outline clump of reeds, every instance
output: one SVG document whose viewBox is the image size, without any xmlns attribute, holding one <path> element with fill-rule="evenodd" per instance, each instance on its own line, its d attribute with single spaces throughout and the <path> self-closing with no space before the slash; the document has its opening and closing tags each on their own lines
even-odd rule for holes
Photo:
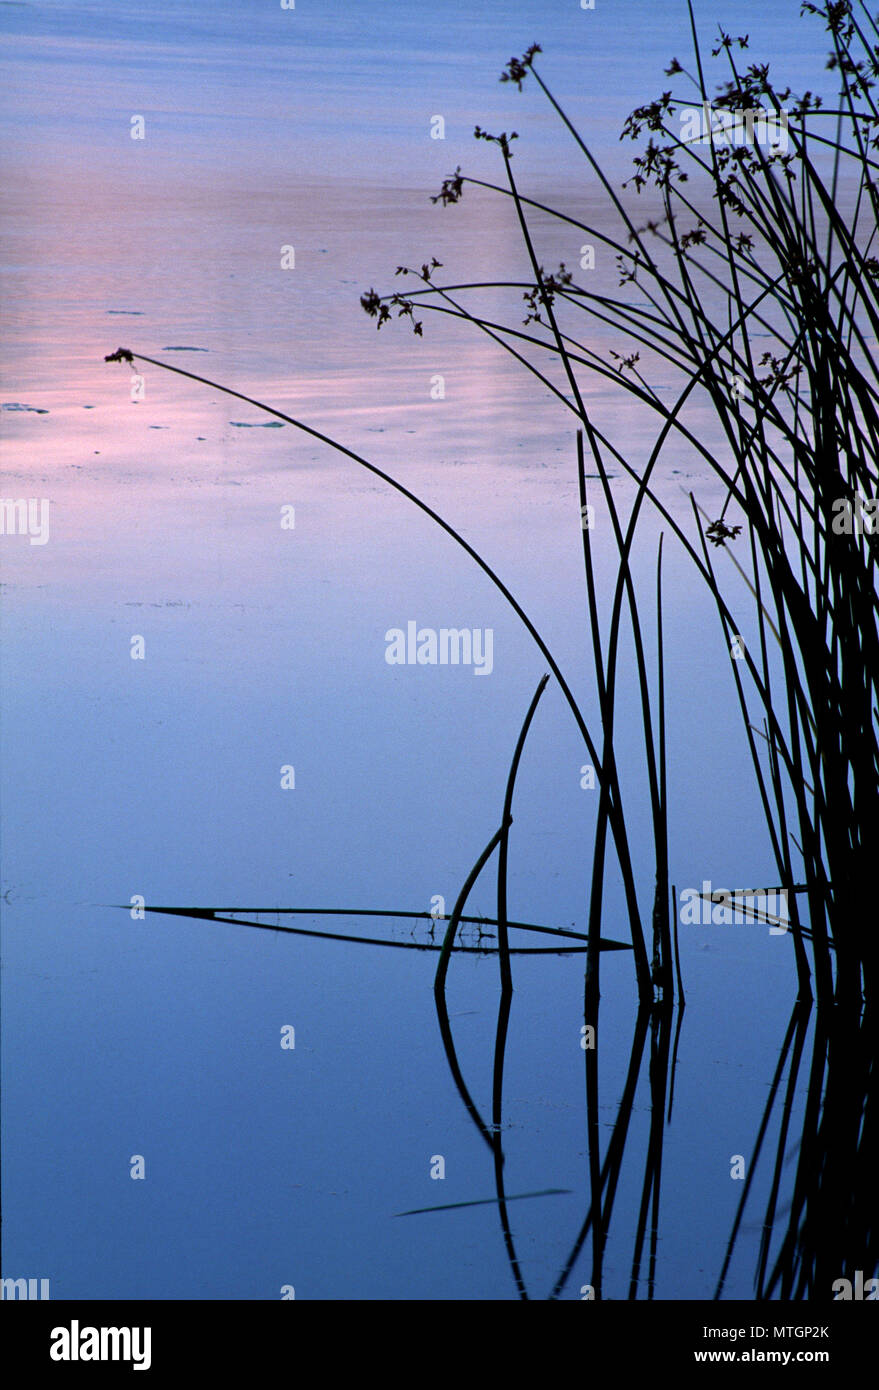
<svg viewBox="0 0 879 1390">
<path fill-rule="evenodd" d="M 856 1005 L 877 986 L 877 939 L 872 861 L 879 814 L 879 633 L 875 569 L 876 543 L 869 500 L 876 497 L 879 394 L 873 349 L 879 318 L 879 259 L 876 248 L 879 109 L 873 97 L 879 30 L 862 2 L 802 6 L 826 21 L 840 91 L 837 105 L 824 108 L 819 96 L 777 88 L 766 64 L 742 63 L 748 40 L 722 32 L 712 55 L 727 65 L 719 91 L 710 93 L 692 11 L 693 72 L 674 59 L 666 71 L 684 86 L 634 110 L 623 134 L 650 137 L 634 161 L 633 188 L 657 190 L 662 213 L 640 227 L 538 70 L 538 45 L 508 64 L 501 81 L 537 82 L 601 183 L 620 222 L 616 236 L 524 195 L 511 164 L 513 135 L 474 132 L 499 148 L 505 182 L 495 185 L 454 170 L 433 201 L 456 204 L 470 182 L 512 200 L 533 273 L 524 328 L 468 310 L 465 291 L 488 286 L 438 284 L 435 259 L 412 271 L 425 287 L 381 296 L 371 289 L 360 302 L 382 325 L 397 309 L 421 334 L 423 310 L 453 314 L 478 328 L 521 362 L 570 410 L 586 435 L 619 547 L 620 569 L 604 671 L 598 672 L 605 760 L 591 902 L 600 906 L 605 824 L 611 825 L 625 880 L 627 854 L 612 744 L 612 706 L 621 596 L 629 601 L 645 719 L 645 742 L 656 838 L 655 982 L 669 984 L 664 774 L 652 732 L 649 695 L 628 557 L 639 511 L 648 498 L 692 558 L 717 607 L 728 651 L 744 630 L 753 633 L 731 665 L 780 885 L 787 892 L 801 997 L 810 998 L 813 969 L 819 1002 Z M 573 224 L 618 258 L 622 295 L 594 294 L 565 267 L 545 273 L 530 226 L 535 210 Z M 648 463 L 638 472 L 593 420 L 579 383 L 584 370 L 614 381 L 662 422 Z M 722 484 L 725 502 L 710 524 L 693 498 L 693 527 L 679 524 L 657 494 L 653 475 L 667 442 L 684 439 Z M 710 121 L 704 144 L 683 139 L 674 118 L 693 103 L 725 114 L 729 139 Z M 638 483 L 638 492 L 625 533 L 607 480 L 609 457 Z M 577 326 L 580 315 L 620 332 L 621 349 L 605 361 Z M 714 556 L 727 550 L 754 597 L 747 612 L 735 604 Z M 679 375 L 671 397 L 653 389 L 638 366 L 641 348 Z M 722 448 L 711 449 L 688 422 L 687 409 L 709 399 Z M 763 146 L 753 135 L 754 121 L 779 134 L 783 115 L 786 140 Z M 638 907 L 628 898 L 642 992 L 648 974 L 638 947 Z M 561 384 L 535 363 L 534 347 L 558 359 Z M 601 651 L 585 530 L 591 635 Z M 581 503 L 586 500 L 580 456 Z"/>
<path fill-rule="evenodd" d="M 491 579 L 529 631 L 564 695 L 595 767 L 600 792 L 585 935 L 509 921 L 505 892 L 515 771 L 544 683 L 537 689 L 516 746 L 499 825 L 462 888 L 442 943 L 406 943 L 242 920 L 243 909 L 151 908 L 206 920 L 440 952 L 434 996 L 451 1072 L 469 1112 L 494 1156 L 497 1199 L 507 1251 L 520 1296 L 527 1295 L 506 1212 L 501 1135 L 503 1064 L 512 990 L 512 955 L 509 932 L 519 927 L 557 937 L 550 950 L 587 954 L 584 1021 L 597 1029 L 600 952 L 621 945 L 600 938 L 608 841 L 620 865 L 641 1005 L 672 998 L 660 548 L 657 564 L 657 664 L 652 687 L 629 559 L 644 503 L 654 506 L 694 563 L 716 605 L 727 646 L 745 630 L 756 634 L 731 665 L 780 883 L 788 892 L 801 999 L 784 1044 L 753 1159 L 758 1158 L 789 1054 L 790 1070 L 757 1275 L 757 1297 L 826 1296 L 829 1277 L 876 1265 L 870 1204 L 876 1147 L 875 1044 L 876 931 L 869 858 L 879 819 L 879 647 L 873 530 L 833 524 L 876 493 L 879 396 L 872 350 L 879 324 L 879 260 L 873 253 L 879 113 L 872 97 L 878 30 L 863 5 L 838 2 L 803 8 L 826 19 L 841 89 L 837 107 L 826 109 L 809 93 L 793 100 L 788 150 L 684 141 L 671 124 L 686 96 L 669 93 L 633 112 L 625 133 L 650 139 L 635 161 L 634 188 L 656 186 L 663 212 L 640 227 L 537 70 L 537 45 L 509 63 L 503 81 L 536 80 L 601 182 L 620 223 L 617 237 L 525 196 L 513 176 L 510 136 L 475 132 L 499 147 L 506 185 L 451 174 L 433 201 L 454 205 L 470 181 L 512 200 L 534 277 L 524 284 L 528 331 L 470 312 L 461 298 L 471 286 L 441 287 L 435 257 L 420 267 L 421 290 L 363 295 L 362 305 L 382 326 L 396 312 L 423 333 L 415 308 L 459 316 L 512 354 L 576 417 L 580 513 L 587 505 L 584 439 L 598 474 L 620 561 L 607 630 L 601 630 L 588 525 L 583 527 L 585 585 L 602 729 L 596 737 L 546 642 L 509 589 L 472 544 L 400 482 L 318 430 L 226 386 L 122 348 L 109 360 L 146 361 L 239 398 L 317 438 L 385 481 L 433 520 Z M 551 1295 L 558 1297 L 591 1233 L 593 1285 L 601 1298 L 604 1251 L 648 1027 L 652 1026 L 650 1080 L 653 1111 L 631 1269 L 630 1297 L 638 1292 L 649 1221 L 648 1296 L 653 1289 L 670 1038 L 668 1010 L 648 1007 L 638 1013 L 623 1096 L 605 1156 L 599 1143 L 598 1048 L 584 1051 L 591 1204 Z M 490 1123 L 483 1118 L 464 1081 L 449 1023 L 445 980 L 461 921 L 496 927 L 500 986 Z M 614 718 L 623 616 L 632 631 L 653 822 L 652 959 L 648 953 L 614 747 Z M 530 225 L 535 210 L 574 224 L 618 257 L 623 295 L 594 294 L 565 267 L 544 272 Z M 654 445 L 640 472 L 617 449 L 587 409 L 580 379 L 585 370 L 615 382 L 661 422 Z M 692 525 L 684 526 L 665 506 L 653 482 L 664 448 L 676 438 L 698 452 L 722 485 L 726 502 L 711 521 L 692 496 Z M 789 1220 L 772 1265 L 769 1254 L 814 972 L 820 1009 Z M 748 42 L 722 33 L 714 55 L 728 63 L 728 76 L 709 104 L 727 112 L 778 110 L 792 95 L 773 86 L 768 67 L 736 61 Z M 467 919 L 468 892 L 496 848 L 499 860 L 497 918 Z M 619 332 L 621 349 L 605 361 L 576 328 L 579 313 Z M 679 374 L 677 394 L 665 400 L 638 368 L 641 348 Z M 725 445 L 711 451 L 686 412 L 707 397 Z M 673 60 L 668 75 L 687 80 L 700 104 L 710 98 L 694 24 L 695 71 Z M 608 458 L 637 482 L 636 498 L 624 519 L 609 485 Z M 716 562 L 729 556 L 753 595 L 748 612 L 736 606 Z M 289 913 L 425 917 L 424 913 L 298 908 Z M 561 386 L 532 360 L 538 349 L 561 366 Z M 721 1291 L 741 1218 L 740 1210 L 718 1287 Z"/>
</svg>

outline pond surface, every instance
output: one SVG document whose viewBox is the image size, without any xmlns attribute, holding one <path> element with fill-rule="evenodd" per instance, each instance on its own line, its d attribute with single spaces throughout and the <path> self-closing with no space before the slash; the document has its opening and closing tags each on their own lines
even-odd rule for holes
<svg viewBox="0 0 879 1390">
<path fill-rule="evenodd" d="M 596 732 L 600 727 L 584 588 L 573 416 L 474 327 L 434 314 L 418 339 L 404 322 L 377 331 L 357 302 L 367 288 L 394 289 L 394 267 L 438 256 L 447 282 L 526 279 L 529 269 L 510 202 L 478 189 L 447 210 L 428 201 L 455 167 L 501 182 L 497 150 L 472 142 L 472 124 L 520 130 L 515 162 L 524 187 L 590 220 L 604 218 L 602 192 L 540 96 L 495 82 L 508 55 L 540 40 L 547 77 L 621 179 L 620 126 L 630 107 L 660 91 L 669 56 L 688 47 L 683 5 L 460 4 L 272 7 L 162 3 L 135 14 L 110 4 L 4 6 L 6 106 L 14 135 L 6 160 L 3 496 L 49 499 L 49 541 L 2 537 L 4 1273 L 50 1278 L 53 1298 L 274 1300 L 290 1285 L 299 1299 L 511 1299 L 519 1296 L 499 1221 L 493 1161 L 451 1077 L 434 1006 L 435 953 L 253 930 L 241 923 L 127 911 L 127 904 L 264 910 L 247 920 L 292 925 L 273 909 L 450 910 L 472 865 L 499 825 L 512 748 L 546 662 L 497 591 L 450 539 L 377 478 L 292 427 L 197 383 L 146 366 L 141 399 L 131 399 L 130 368 L 102 361 L 119 345 L 228 385 L 330 434 L 405 484 L 455 526 L 501 575 L 545 637 Z M 741 1191 L 733 1156 L 750 1158 L 796 992 L 792 941 L 753 924 L 679 928 L 686 1006 L 667 1093 L 656 1267 L 631 1269 L 653 1109 L 646 1053 L 635 1083 L 605 1256 L 604 1297 L 713 1298 Z M 510 1222 L 527 1295 L 545 1299 L 556 1287 L 589 1208 L 581 955 L 514 955 L 502 1136 Z M 687 559 L 666 534 L 663 568 L 672 878 L 678 888 L 775 882 L 721 629 Z M 510 918 L 585 931 L 598 792 L 580 786 L 587 754 L 558 686 L 550 681 L 529 735 L 517 784 L 510 847 Z M 499 985 L 496 953 L 453 954 L 446 995 L 460 1064 L 478 1108 L 489 1114 Z M 631 1056 L 638 1007 L 631 951 L 602 956 L 599 1142 L 611 1143 Z M 652 838 L 634 663 L 625 629 L 617 721 L 626 810 L 645 921 L 652 910 Z M 492 632 L 491 672 L 463 664 L 388 664 L 388 632 L 409 626 Z M 596 419 L 639 468 L 656 433 L 616 387 L 587 380 Z M 693 452 L 665 452 L 657 490 L 676 518 L 690 517 L 689 489 L 713 517 L 718 486 Z M 740 0 L 733 22 L 799 74 L 806 42 L 781 12 Z M 750 1299 L 770 1170 L 757 1173 L 723 1296 Z M 296 918 L 299 928 L 435 946 L 425 919 Z M 646 512 L 632 559 L 652 659 L 658 518 Z M 597 482 L 593 546 L 602 612 L 608 612 L 619 559 Z M 582 234 L 537 216 L 542 263 L 577 265 Z M 610 870 L 602 933 L 627 941 L 623 891 Z M 495 917 L 493 861 L 470 894 L 468 914 Z M 592 1267 L 588 1240 L 556 1296 L 579 1299 Z M 624 511 L 634 488 L 609 462 Z M 515 323 L 521 293 L 494 300 Z M 445 113 L 446 140 L 429 139 L 434 114 Z M 608 252 L 595 284 L 617 284 Z"/>
</svg>

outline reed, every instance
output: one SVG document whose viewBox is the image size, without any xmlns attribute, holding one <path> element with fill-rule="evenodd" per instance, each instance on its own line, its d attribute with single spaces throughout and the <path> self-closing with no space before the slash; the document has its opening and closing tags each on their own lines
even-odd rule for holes
<svg viewBox="0 0 879 1390">
<path fill-rule="evenodd" d="M 674 58 L 666 72 L 682 85 L 635 109 L 622 133 L 642 143 L 625 196 L 616 191 L 538 68 L 539 45 L 510 61 L 500 80 L 537 83 L 597 178 L 620 229 L 614 234 L 523 194 L 512 169 L 512 135 L 474 132 L 498 147 L 504 181 L 473 180 L 456 168 L 433 201 L 456 204 L 470 183 L 511 201 L 532 270 L 531 282 L 438 284 L 435 261 L 399 272 L 420 277 L 424 288 L 362 296 L 361 304 L 382 325 L 396 312 L 424 331 L 415 311 L 456 315 L 510 353 L 577 418 L 598 473 L 621 562 L 605 661 L 597 686 L 604 734 L 602 784 L 589 908 L 599 915 L 607 824 L 623 805 L 613 753 L 612 714 L 620 599 L 624 591 L 631 619 L 644 723 L 646 764 L 655 831 L 654 984 L 670 989 L 665 796 L 628 557 L 639 511 L 648 500 L 689 555 L 715 603 L 726 648 L 747 631 L 732 672 L 777 874 L 788 895 L 800 998 L 809 999 L 813 977 L 821 1008 L 835 1001 L 853 1008 L 876 987 L 878 963 L 870 848 L 879 819 L 879 631 L 875 565 L 879 384 L 873 347 L 879 326 L 879 259 L 873 252 L 879 206 L 875 45 L 879 29 L 861 0 L 803 5 L 809 19 L 824 19 L 840 91 L 835 105 L 777 86 L 766 64 L 742 63 L 748 40 L 721 31 L 711 56 L 725 65 L 718 91 L 711 94 L 691 4 L 692 72 Z M 594 294 L 564 267 L 549 275 L 542 266 L 529 220 L 536 211 L 575 227 L 617 258 L 622 294 Z M 613 382 L 662 423 L 647 465 L 638 471 L 599 429 L 580 383 L 584 371 Z M 726 499 L 710 523 L 692 496 L 693 524 L 675 518 L 658 494 L 653 473 L 666 444 L 683 442 L 705 461 Z M 468 291 L 523 292 L 530 311 L 522 324 L 469 311 Z M 605 467 L 612 458 L 639 486 L 624 535 Z M 710 119 L 703 144 L 684 136 L 681 111 L 707 107 L 727 124 Z M 619 333 L 621 350 L 603 358 L 578 323 L 579 318 Z M 747 114 L 778 134 L 784 112 L 786 142 L 737 141 Z M 639 365 L 641 352 L 679 378 L 673 392 L 655 390 Z M 658 199 L 661 214 L 639 226 L 631 203 L 646 188 Z M 687 412 L 709 404 L 718 442 L 709 446 Z M 729 554 L 753 601 L 745 606 L 716 561 Z M 585 532 L 590 632 L 596 654 L 602 650 Z M 633 934 L 642 999 L 646 959 Z M 665 716 L 660 673 L 659 745 Z M 541 363 L 554 358 L 562 384 Z M 622 866 L 628 845 L 615 836 Z"/>
<path fill-rule="evenodd" d="M 636 108 L 623 133 L 637 140 L 647 132 L 626 196 L 615 190 L 538 68 L 536 44 L 507 65 L 502 81 L 537 84 L 598 180 L 619 226 L 615 235 L 525 195 L 511 165 L 513 135 L 474 132 L 498 149 L 503 182 L 470 179 L 457 168 L 433 200 L 454 205 L 470 183 L 510 201 L 530 264 L 529 280 L 439 284 L 436 260 L 397 273 L 420 278 L 423 287 L 360 298 L 380 327 L 395 315 L 423 333 L 416 311 L 455 317 L 505 350 L 574 417 L 579 508 L 587 507 L 587 446 L 616 550 L 617 578 L 602 615 L 589 527 L 582 528 L 587 625 L 601 724 L 600 736 L 588 725 L 564 672 L 512 592 L 470 541 L 388 473 L 315 428 L 217 382 L 123 348 L 107 360 L 146 362 L 242 400 L 314 437 L 384 481 L 434 521 L 487 575 L 528 630 L 559 685 L 596 770 L 599 788 L 584 933 L 508 919 L 507 878 L 513 794 L 521 752 L 547 678 L 534 695 L 513 755 L 500 822 L 461 889 L 442 942 L 406 942 L 242 919 L 260 909 L 153 907 L 150 911 L 240 926 L 439 953 L 433 993 L 451 1077 L 494 1159 L 495 1199 L 518 1296 L 529 1297 L 507 1216 L 507 1202 L 539 1193 L 505 1195 L 501 1134 L 504 1061 L 516 954 L 584 954 L 584 1022 L 598 1030 L 601 952 L 631 948 L 639 1001 L 631 1057 L 609 1143 L 601 1153 L 598 1048 L 584 1050 L 590 1205 L 549 1297 L 559 1298 L 590 1236 L 595 1297 L 603 1297 L 605 1250 L 648 1033 L 652 1113 L 629 1275 L 630 1298 L 644 1281 L 652 1297 L 656 1271 L 664 1118 L 671 1118 L 674 1069 L 684 1003 L 669 855 L 662 565 L 667 537 L 680 546 L 714 604 L 725 647 L 748 633 L 731 671 L 779 885 L 787 891 L 799 997 L 779 1058 L 715 1293 L 721 1296 L 787 1067 L 787 1082 L 755 1281 L 758 1298 L 825 1296 L 831 1277 L 876 1266 L 871 1192 L 877 1146 L 875 997 L 879 965 L 870 859 L 879 817 L 879 637 L 875 529 L 837 522 L 858 517 L 878 489 L 879 385 L 872 348 L 879 330 L 879 259 L 872 253 L 879 210 L 879 112 L 872 94 L 879 30 L 862 3 L 836 1 L 802 8 L 825 22 L 841 91 L 832 108 L 776 85 L 764 64 L 740 65 L 748 42 L 722 32 L 712 56 L 725 63 L 724 82 L 712 98 L 691 8 L 693 72 L 673 58 L 667 74 L 690 86 Z M 452 955 L 496 953 L 501 977 L 489 1123 L 469 1093 L 455 1048 L 445 994 Z M 653 883 L 636 881 L 617 754 L 616 712 L 624 625 L 630 634 L 652 823 Z M 577 228 L 618 259 L 621 294 L 593 293 L 564 267 L 545 273 L 533 224 L 536 212 Z M 711 128 L 705 146 L 684 139 L 675 124 L 682 107 L 707 103 L 720 112 L 779 110 L 790 101 L 789 150 L 725 144 Z M 582 383 L 585 372 L 612 383 L 658 423 L 646 463 L 637 468 L 602 430 Z M 691 493 L 689 514 L 675 516 L 656 484 L 667 448 L 684 444 L 707 465 L 725 500 L 713 520 Z M 655 588 L 656 663 L 652 671 L 630 557 L 647 507 L 662 519 Z M 817 1016 L 789 1219 L 772 1248 L 814 982 Z M 601 936 L 609 851 L 620 870 L 631 945 Z M 466 916 L 468 894 L 496 848 L 499 852 L 496 918 Z M 467 296 L 490 289 L 527 298 L 527 322 L 470 310 Z M 409 910 L 268 908 L 262 914 L 430 919 Z M 611 463 L 637 485 L 625 517 L 611 485 Z M 632 203 L 645 188 L 658 197 L 661 212 L 641 225 Z M 619 335 L 619 350 L 603 358 L 588 330 L 596 324 Z M 546 947 L 512 947 L 514 929 L 552 936 Z M 650 364 L 676 376 L 673 390 L 650 385 Z M 710 406 L 717 442 L 709 443 L 694 411 Z M 476 948 L 457 940 L 463 922 L 481 926 Z M 680 1009 L 672 1051 L 670 1004 L 676 987 Z M 643 926 L 650 912 L 652 955 Z"/>
</svg>

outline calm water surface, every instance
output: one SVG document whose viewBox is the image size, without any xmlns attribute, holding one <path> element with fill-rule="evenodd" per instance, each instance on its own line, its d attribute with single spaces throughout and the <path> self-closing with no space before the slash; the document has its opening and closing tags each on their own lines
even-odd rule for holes
<svg viewBox="0 0 879 1390">
<path fill-rule="evenodd" d="M 587 635 L 573 429 L 565 409 L 475 329 L 432 315 L 420 340 L 402 325 L 377 332 L 357 302 L 367 287 L 390 288 L 395 265 L 437 255 L 449 282 L 528 278 L 528 265 L 509 203 L 478 189 L 445 211 L 428 201 L 454 167 L 500 182 L 496 149 L 472 141 L 472 125 L 520 130 L 515 169 L 524 186 L 588 219 L 603 217 L 600 189 L 538 93 L 496 83 L 509 54 L 540 40 L 544 72 L 619 181 L 626 170 L 617 132 L 630 107 L 662 89 L 668 57 L 687 52 L 685 7 L 676 3 L 431 5 L 222 3 L 200 8 L 172 0 L 133 10 L 106 3 L 5 5 L 5 339 L 0 367 L 4 408 L 4 495 L 50 499 L 50 543 L 3 537 L 3 626 L 4 1272 L 51 1278 L 53 1298 L 277 1299 L 286 1284 L 302 1299 L 516 1298 L 494 1205 L 400 1217 L 408 1209 L 493 1198 L 492 1162 L 451 1081 L 435 1017 L 432 956 L 119 910 L 139 893 L 152 905 L 429 909 L 435 894 L 450 908 L 473 862 L 497 826 L 512 749 L 544 661 L 488 580 L 431 523 L 380 482 L 305 435 L 204 387 L 147 367 L 143 400 L 130 400 L 128 369 L 102 362 L 120 344 L 237 387 L 342 440 L 423 496 L 496 566 L 548 640 L 596 730 L 599 715 Z M 657 1298 L 711 1298 L 741 1186 L 729 1179 L 730 1155 L 750 1153 L 794 994 L 791 941 L 744 926 L 681 930 L 687 1000 L 664 1150 Z M 580 956 L 518 957 L 503 1106 L 507 1192 L 562 1191 L 509 1208 L 530 1296 L 548 1296 L 588 1209 Z M 775 882 L 721 634 L 688 563 L 665 538 L 672 878 L 680 885 Z M 584 929 L 597 793 L 579 787 L 586 756 L 563 698 L 549 685 L 521 764 L 511 845 L 510 914 L 519 920 Z M 496 958 L 453 958 L 448 1001 L 463 1069 L 478 1103 L 488 1109 L 498 990 Z M 602 958 L 601 1142 L 611 1136 L 631 1047 L 636 1003 L 631 957 Z M 606 1257 L 606 1295 L 626 1298 L 651 1107 L 645 1068 L 636 1096 Z M 387 665 L 384 634 L 408 623 L 493 630 L 493 670 Z M 628 813 L 645 915 L 652 902 L 650 819 L 631 648 L 626 645 L 618 716 Z M 740 3 L 725 18 L 797 77 L 824 36 L 791 21 L 799 6 Z M 651 424 L 597 379 L 587 384 L 601 426 L 638 465 L 652 442 Z M 675 515 L 686 516 L 690 487 L 710 515 L 719 498 L 702 462 L 684 450 L 665 454 L 658 488 Z M 749 1298 L 764 1184 L 760 1176 L 725 1293 Z M 577 265 L 582 234 L 537 217 L 542 263 Z M 632 568 L 651 617 L 658 524 L 646 515 Z M 597 495 L 596 565 L 605 606 L 617 574 L 612 536 Z M 424 926 L 347 920 L 303 924 L 424 942 Z M 610 872 L 604 932 L 626 939 L 621 892 Z M 470 897 L 471 913 L 495 914 L 492 867 Z M 577 1298 L 590 1269 L 584 1250 L 561 1297 Z M 494 312 L 516 322 L 521 298 L 495 294 Z M 130 1180 L 131 1155 L 144 1155 L 147 1181 Z M 434 114 L 445 113 L 446 140 L 428 138 Z M 130 140 L 131 115 L 146 118 L 146 140 Z M 280 270 L 281 246 L 295 246 L 296 270 Z M 280 529 L 281 507 L 295 506 L 295 530 Z M 283 1026 L 295 1026 L 295 1051 L 279 1047 Z M 284 765 L 295 766 L 295 791 L 280 788 Z M 701 5 L 707 34 L 721 7 Z M 595 283 L 617 282 L 607 257 Z"/>
</svg>

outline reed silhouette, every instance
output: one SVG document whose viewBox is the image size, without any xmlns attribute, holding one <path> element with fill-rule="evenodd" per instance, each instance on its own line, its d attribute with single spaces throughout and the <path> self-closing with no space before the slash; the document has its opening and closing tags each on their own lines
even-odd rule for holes
<svg viewBox="0 0 879 1390">
<path fill-rule="evenodd" d="M 583 932 L 508 920 L 507 881 L 516 772 L 547 679 L 538 686 L 516 743 L 499 820 L 461 889 L 441 943 L 404 941 L 281 924 L 281 915 L 430 919 L 429 913 L 372 909 L 149 907 L 150 912 L 356 943 L 438 952 L 433 998 L 449 1070 L 469 1116 L 491 1153 L 496 1196 L 404 1213 L 408 1217 L 494 1201 L 517 1295 L 531 1298 L 507 1203 L 559 1194 L 559 1188 L 507 1195 L 504 1181 L 503 1078 L 517 954 L 584 954 L 583 1020 L 596 1045 L 584 1049 L 587 1209 L 548 1298 L 561 1297 L 589 1247 L 592 1296 L 607 1297 L 606 1249 L 646 1053 L 651 1114 L 628 1270 L 628 1298 L 653 1297 L 657 1281 L 664 1136 L 672 1122 L 674 1066 L 685 1013 L 675 891 L 669 873 L 662 561 L 666 535 L 682 548 L 713 601 L 726 648 L 740 642 L 742 660 L 729 663 L 777 876 L 788 900 L 798 987 L 726 1251 L 718 1253 L 717 1299 L 727 1286 L 760 1162 L 776 1124 L 775 1152 L 754 1277 L 754 1299 L 831 1299 L 833 1281 L 879 1266 L 873 1183 L 879 1156 L 876 1083 L 877 939 L 872 864 L 879 813 L 879 646 L 875 533 L 863 504 L 877 493 L 879 390 L 872 347 L 879 328 L 879 259 L 871 253 L 879 207 L 879 111 L 873 97 L 879 29 L 863 3 L 803 4 L 807 22 L 823 18 L 840 87 L 836 106 L 775 84 L 765 63 L 740 64 L 749 40 L 721 32 L 711 56 L 725 64 L 722 84 L 711 94 L 691 8 L 693 71 L 672 58 L 667 74 L 690 85 L 635 108 L 622 133 L 635 140 L 647 133 L 626 193 L 616 191 L 538 68 L 538 44 L 508 63 L 501 81 L 537 84 L 594 174 L 620 227 L 616 235 L 524 194 L 511 166 L 513 134 L 473 133 L 497 147 L 504 183 L 471 178 L 456 167 L 432 201 L 448 209 L 475 185 L 511 202 L 532 272 L 529 280 L 439 284 L 437 258 L 395 272 L 423 287 L 360 297 L 378 327 L 402 318 L 422 337 L 428 312 L 457 318 L 508 353 L 574 417 L 580 516 L 588 509 L 586 448 L 616 546 L 617 579 L 602 623 L 589 525 L 582 526 L 585 598 L 602 732 L 591 730 L 560 666 L 511 590 L 471 543 L 417 496 L 373 463 L 311 426 L 218 382 L 121 347 L 107 361 L 145 362 L 240 399 L 312 436 L 378 477 L 431 518 L 487 575 L 528 630 L 564 696 L 594 766 L 599 792 Z M 449 970 L 467 952 L 498 959 L 500 984 L 489 1121 L 464 1076 L 446 1000 Z M 631 635 L 652 826 L 653 881 L 637 882 L 615 741 L 623 625 Z M 638 1004 L 629 1063 L 607 1145 L 601 1145 L 600 968 L 602 951 L 631 949 Z M 564 265 L 546 274 L 532 227 L 535 212 L 580 229 L 617 260 L 622 294 L 593 293 Z M 637 469 L 600 426 L 581 383 L 586 373 L 612 383 L 659 423 L 646 463 Z M 659 465 L 669 444 L 682 442 L 705 462 L 726 499 L 713 519 L 690 493 L 690 516 L 677 518 L 658 490 Z M 693 103 L 731 115 L 785 113 L 788 146 L 728 142 L 710 122 L 705 144 L 684 139 L 674 120 Z M 662 517 L 655 590 L 656 668 L 648 669 L 642 609 L 629 561 L 645 505 Z M 623 888 L 630 941 L 609 940 L 601 932 L 609 852 L 614 853 Z M 525 298 L 525 321 L 471 311 L 466 296 L 491 289 Z M 466 916 L 467 897 L 498 851 L 496 917 Z M 580 328 L 591 321 L 619 334 L 619 349 L 602 357 Z M 627 517 L 611 488 L 611 463 L 637 484 Z M 640 225 L 631 204 L 645 189 L 659 200 L 658 214 Z M 709 403 L 719 443 L 710 446 L 691 412 Z M 656 365 L 676 375 L 674 392 L 651 387 L 648 371 Z M 511 932 L 550 934 L 546 946 L 512 946 Z M 481 927 L 476 947 L 458 939 L 462 922 Z"/>
<path fill-rule="evenodd" d="M 875 567 L 876 528 L 869 502 L 876 496 L 879 393 L 872 343 L 879 327 L 879 259 L 871 253 L 879 207 L 875 44 L 879 28 L 864 4 L 832 1 L 802 9 L 824 19 L 832 46 L 828 66 L 840 79 L 838 106 L 776 86 L 765 63 L 740 66 L 736 56 L 749 42 L 721 31 L 712 55 L 726 63 L 727 77 L 711 94 L 690 4 L 694 72 L 673 58 L 666 74 L 688 81 L 690 91 L 668 92 L 632 111 L 622 135 L 649 135 L 628 185 L 657 195 L 662 213 L 639 226 L 630 205 L 612 185 L 538 68 L 539 45 L 510 60 L 501 81 L 538 84 L 594 173 L 619 224 L 618 236 L 523 194 L 513 172 L 510 134 L 473 133 L 498 147 L 505 184 L 469 177 L 458 166 L 432 200 L 446 207 L 458 203 L 471 184 L 512 201 L 534 280 L 437 284 L 437 259 L 395 273 L 420 278 L 425 288 L 360 297 L 379 328 L 396 313 L 424 331 L 414 312 L 451 315 L 478 329 L 527 369 L 574 415 L 588 442 L 621 558 L 617 599 L 624 587 L 632 616 L 656 842 L 654 979 L 670 987 L 664 785 L 649 724 L 649 701 L 628 557 L 639 512 L 647 499 L 687 552 L 715 602 L 727 650 L 740 641 L 742 661 L 730 664 L 780 884 L 789 895 L 800 998 L 811 998 L 813 977 L 820 1008 L 838 1002 L 853 1010 L 877 982 L 877 933 L 868 927 L 875 902 L 870 849 L 879 819 L 879 631 Z M 615 257 L 626 296 L 591 293 L 565 265 L 548 275 L 540 262 L 529 218 L 536 211 L 577 227 Z M 582 371 L 610 380 L 663 422 L 647 464 L 639 473 L 599 428 L 580 388 Z M 685 440 L 724 487 L 722 513 L 708 524 L 694 496 L 689 534 L 658 496 L 653 473 L 668 440 Z M 603 816 L 620 801 L 610 741 L 616 627 L 611 625 L 608 682 L 599 688 L 605 737 L 602 803 L 594 864 L 600 875 L 604 852 Z M 491 289 L 520 291 L 529 309 L 523 325 L 469 311 L 462 295 Z M 610 457 L 639 485 L 624 538 L 605 463 Z M 712 552 L 729 553 L 755 601 L 748 613 L 727 597 Z M 710 122 L 702 143 L 684 138 L 674 119 L 695 103 L 730 118 L 719 130 Z M 578 315 L 619 331 L 622 350 L 603 358 L 576 330 Z M 726 132 L 753 129 L 755 116 L 776 131 L 781 112 L 791 147 L 730 140 Z M 686 409 L 708 399 L 723 448 L 710 448 L 686 420 Z M 681 380 L 668 400 L 650 385 L 639 363 L 642 349 Z M 629 904 L 642 999 L 647 997 L 634 907 Z M 560 384 L 536 363 L 546 353 L 561 367 Z M 729 548 L 740 539 L 750 553 L 748 571 Z M 590 625 L 598 649 L 594 596 L 590 586 Z M 590 902 L 601 900 L 595 877 Z"/>
</svg>

